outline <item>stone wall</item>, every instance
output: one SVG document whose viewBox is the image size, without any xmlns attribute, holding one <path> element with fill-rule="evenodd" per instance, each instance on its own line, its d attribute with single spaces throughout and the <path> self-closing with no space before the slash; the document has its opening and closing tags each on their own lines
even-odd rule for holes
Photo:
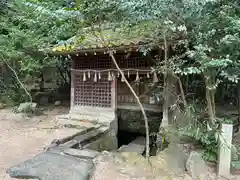
<svg viewBox="0 0 240 180">
<path fill-rule="evenodd" d="M 118 148 L 118 141 L 117 137 L 118 127 L 117 119 L 113 119 L 109 124 L 107 129 L 108 129 L 100 138 L 95 141 L 91 143 L 86 146 L 85 147 L 85 148 L 92 149 L 98 151 L 103 151 L 105 150 L 110 151 L 117 150 Z"/>
<path fill-rule="evenodd" d="M 145 125 L 143 116 L 141 112 L 142 111 L 123 110 L 119 110 L 121 109 L 117 110 L 118 123 L 118 127 L 120 131 L 126 131 L 140 133 L 145 134 Z M 162 113 L 158 112 L 154 112 L 146 111 L 146 112 L 148 119 L 149 124 L 150 132 L 158 132 L 162 119 Z"/>
</svg>

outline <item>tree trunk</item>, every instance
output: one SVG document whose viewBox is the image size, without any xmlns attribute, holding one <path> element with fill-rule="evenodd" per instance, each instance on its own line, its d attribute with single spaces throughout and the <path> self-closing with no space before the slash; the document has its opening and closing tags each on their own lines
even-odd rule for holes
<svg viewBox="0 0 240 180">
<path fill-rule="evenodd" d="M 149 136 L 149 132 L 148 119 L 144 109 L 141 102 L 140 101 L 139 97 L 137 95 L 134 90 L 125 77 L 124 73 L 122 71 L 117 63 L 117 62 L 114 55 L 112 51 L 110 51 L 109 54 L 113 61 L 113 62 L 115 65 L 117 69 L 123 78 L 124 81 L 127 85 L 130 90 L 134 96 L 140 108 L 144 118 L 146 134 L 146 157 L 148 160 L 149 156 L 149 151 L 150 153 L 149 147 L 150 143 Z"/>
<path fill-rule="evenodd" d="M 212 107 L 213 115 L 215 118 L 216 113 L 215 100 L 215 90 L 211 90 L 210 92 L 211 96 L 211 101 Z"/>
<path fill-rule="evenodd" d="M 163 91 L 164 101 L 163 108 L 163 112 L 162 127 L 167 127 L 169 123 L 169 112 L 168 108 L 169 106 L 169 102 L 168 85 L 168 61 L 167 63 L 168 59 L 168 48 L 165 32 L 164 33 L 164 82 Z"/>
<path fill-rule="evenodd" d="M 2 57 L 2 59 L 4 62 L 8 67 L 14 74 L 15 77 L 20 85 L 28 96 L 30 101 L 31 103 L 32 101 L 32 97 L 30 93 L 29 93 L 27 89 L 21 81 L 18 76 L 15 70 L 10 66 L 6 60 Z"/>
<path fill-rule="evenodd" d="M 207 83 L 207 80 L 206 83 L 206 95 L 207 105 L 208 113 L 209 117 L 213 124 L 215 121 L 216 112 L 215 101 L 215 90 L 213 89 L 209 89 L 208 86 L 212 87 L 212 84 Z"/>
<path fill-rule="evenodd" d="M 168 87 L 167 78 L 167 77 L 165 74 L 166 78 L 165 76 L 164 80 L 165 78 L 164 82 L 163 97 L 164 95 L 163 109 L 163 113 L 162 126 L 163 128 L 168 126 L 169 122 L 169 109 L 168 111 L 169 101 Z"/>
</svg>

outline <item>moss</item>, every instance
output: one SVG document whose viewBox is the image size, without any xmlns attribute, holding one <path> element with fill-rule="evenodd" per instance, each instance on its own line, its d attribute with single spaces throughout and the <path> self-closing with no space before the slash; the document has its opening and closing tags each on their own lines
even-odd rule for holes
<svg viewBox="0 0 240 180">
<path fill-rule="evenodd" d="M 71 52 L 83 49 L 93 49 L 107 47 L 113 47 L 124 46 L 137 45 L 141 43 L 147 43 L 150 35 L 150 33 L 154 31 L 154 29 L 158 28 L 158 21 L 144 21 L 136 25 L 132 26 L 128 32 L 126 32 L 121 29 L 117 29 L 113 31 L 112 29 L 106 29 L 101 31 L 101 34 L 104 38 L 105 42 L 104 46 L 103 44 L 100 40 L 100 33 L 96 31 L 94 32 L 90 30 L 92 29 L 86 29 L 87 33 L 83 33 L 79 36 L 74 37 L 69 40 L 65 42 L 61 42 L 61 45 L 57 45 L 51 50 L 54 52 Z"/>
</svg>

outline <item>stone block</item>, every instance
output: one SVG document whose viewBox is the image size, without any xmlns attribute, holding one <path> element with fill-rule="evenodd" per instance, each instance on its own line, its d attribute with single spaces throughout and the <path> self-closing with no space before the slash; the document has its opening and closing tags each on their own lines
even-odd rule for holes
<svg viewBox="0 0 240 180">
<path fill-rule="evenodd" d="M 219 149 L 218 166 L 218 175 L 224 177 L 228 178 L 230 175 L 231 160 L 232 148 L 232 139 L 233 125 L 231 124 L 222 124 L 221 127 L 221 133 L 219 137 Z"/>
<path fill-rule="evenodd" d="M 93 168 L 93 164 L 92 160 L 88 160 L 78 159 L 72 156 L 66 156 L 54 153 L 49 152 L 45 152 L 35 156 L 35 157 L 24 162 L 7 170 L 7 172 L 11 177 L 16 178 L 26 179 L 35 178 L 42 180 L 88 180 L 89 178 L 89 174 Z"/>
</svg>

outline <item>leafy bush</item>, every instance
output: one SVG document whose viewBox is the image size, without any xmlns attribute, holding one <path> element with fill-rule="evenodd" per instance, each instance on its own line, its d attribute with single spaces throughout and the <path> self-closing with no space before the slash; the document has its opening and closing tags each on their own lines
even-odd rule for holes
<svg viewBox="0 0 240 180">
<path fill-rule="evenodd" d="M 187 107 L 185 111 L 180 113 L 177 120 L 174 124 L 174 125 L 160 132 L 163 137 L 168 141 L 180 141 L 185 139 L 189 139 L 194 142 L 201 146 L 204 150 L 203 155 L 204 160 L 217 163 L 218 151 L 218 143 L 220 132 L 220 123 L 225 122 L 223 123 L 227 122 L 230 123 L 231 121 L 230 120 L 226 120 L 218 119 L 217 123 L 213 125 L 208 124 L 209 120 L 204 118 L 201 114 L 203 114 L 204 113 L 198 110 L 196 105 L 192 105 Z"/>
</svg>

